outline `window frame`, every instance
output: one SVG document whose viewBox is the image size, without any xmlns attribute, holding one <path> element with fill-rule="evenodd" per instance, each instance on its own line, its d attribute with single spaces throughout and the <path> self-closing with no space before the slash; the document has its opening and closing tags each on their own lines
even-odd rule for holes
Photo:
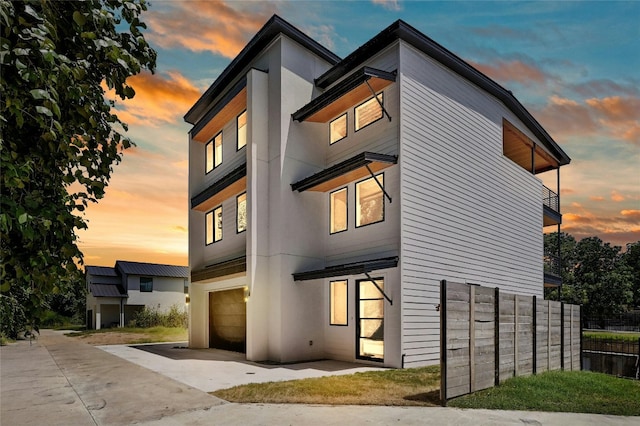
<svg viewBox="0 0 640 426">
<path fill-rule="evenodd" d="M 246 131 L 248 123 L 246 117 L 247 111 L 245 108 L 245 110 L 236 116 L 236 152 L 237 152 L 246 147 L 247 141 L 247 135 Z M 239 147 L 239 141 L 240 143 L 239 136 L 239 127 L 238 125 L 239 119 L 244 113 L 245 115 L 245 126 L 244 124 L 245 132 L 245 144 L 241 147 Z"/>
<path fill-rule="evenodd" d="M 329 125 L 329 144 L 330 146 L 335 144 L 338 142 L 343 140 L 347 138 L 348 134 L 348 111 L 345 111 L 344 113 L 336 117 L 332 120 L 330 120 Z M 344 117 L 345 123 L 345 135 L 341 138 L 334 141 L 331 140 L 331 136 L 332 134 L 331 129 L 332 123 L 342 118 L 343 117 Z"/>
<path fill-rule="evenodd" d="M 341 280 L 333 280 L 329 281 L 329 325 L 331 326 L 348 327 L 349 323 L 349 290 L 348 279 L 343 279 Z M 344 309 L 344 316 L 345 318 L 344 323 L 333 323 L 334 317 L 333 313 L 335 310 L 334 300 L 333 296 L 334 292 L 333 289 L 334 289 L 333 285 L 339 283 L 344 283 L 345 289 L 345 296 L 344 307 L 340 307 Z"/>
<path fill-rule="evenodd" d="M 384 222 L 386 218 L 386 205 L 384 191 L 376 184 L 378 186 L 382 200 L 382 219 L 377 221 L 358 225 L 359 219 L 358 208 L 359 210 L 358 189 L 358 185 L 366 181 L 371 180 L 375 181 L 374 176 L 376 177 L 382 176 L 382 182 L 384 186 L 384 172 L 382 172 L 369 177 L 356 182 L 354 183 L 355 202 L 354 206 L 355 226 L 356 229 L 379 223 Z"/>
<path fill-rule="evenodd" d="M 210 173 L 222 164 L 223 158 L 222 152 L 223 146 L 223 131 L 221 130 L 212 138 L 206 143 L 205 148 L 205 175 Z M 217 165 L 216 163 L 217 158 L 216 153 L 216 147 L 215 142 L 218 137 L 220 137 L 220 161 Z M 209 146 L 212 146 L 212 152 L 211 150 L 212 159 L 211 157 L 212 163 L 212 168 L 208 170 L 208 154 Z"/>
<path fill-rule="evenodd" d="M 149 293 L 153 292 L 153 277 L 141 276 L 139 278 L 139 291 L 142 292 Z M 143 290 L 143 284 L 142 280 L 144 279 L 148 279 L 149 281 L 145 283 L 145 288 L 147 288 L 146 284 L 150 284 L 150 289 L 146 290 L 148 289 Z"/>
<path fill-rule="evenodd" d="M 349 195 L 348 186 L 349 185 L 342 187 L 329 192 L 329 235 L 333 235 L 348 231 L 348 219 L 349 221 L 348 200 Z M 345 228 L 341 230 L 332 232 L 331 226 L 331 222 L 333 218 L 332 201 L 332 195 L 341 191 L 346 191 L 345 202 Z"/>
<path fill-rule="evenodd" d="M 384 94 L 383 96 L 384 91 L 381 92 L 370 98 L 364 101 L 358 105 L 354 107 L 354 133 L 359 131 L 367 127 L 380 120 L 384 117 Z M 380 107 L 380 117 L 379 117 L 363 126 L 359 128 L 357 126 L 357 109 L 363 105 L 373 100 L 379 96 L 381 97 L 380 101 L 378 104 Z"/>
<path fill-rule="evenodd" d="M 208 246 L 217 242 L 222 241 L 223 237 L 222 227 L 220 227 L 220 238 L 216 240 L 216 211 L 220 210 L 220 215 L 223 215 L 222 204 L 208 211 L 205 215 L 205 246 Z M 210 214 L 212 218 L 212 239 L 209 243 L 208 239 L 208 223 Z M 224 223 L 222 221 L 221 225 Z"/>
<path fill-rule="evenodd" d="M 247 202 L 246 191 L 236 196 L 236 234 L 239 234 L 247 231 L 247 216 L 246 212 Z M 241 196 L 245 195 L 244 204 L 245 202 L 245 227 L 243 230 L 239 230 L 239 205 L 238 201 Z"/>
</svg>

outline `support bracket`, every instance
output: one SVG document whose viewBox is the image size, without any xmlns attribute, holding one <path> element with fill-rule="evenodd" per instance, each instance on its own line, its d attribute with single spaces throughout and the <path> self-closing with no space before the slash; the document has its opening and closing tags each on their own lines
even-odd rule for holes
<svg viewBox="0 0 640 426">
<path fill-rule="evenodd" d="M 383 192 L 383 193 L 388 199 L 390 203 L 392 203 L 392 199 L 388 193 L 386 191 L 384 187 L 377 178 L 373 171 L 371 169 L 367 163 L 366 166 L 366 167 L 370 174 L 374 179 L 380 188 Z"/>
<path fill-rule="evenodd" d="M 369 82 L 367 79 L 365 82 L 368 87 L 370 90 L 373 96 L 379 104 L 384 114 L 385 114 L 389 121 L 392 121 L 392 119 L 385 108 L 383 104 L 380 100 L 376 94 L 374 90 L 369 83 Z"/>
<path fill-rule="evenodd" d="M 364 274 L 368 279 L 380 292 L 389 303 L 390 305 L 394 305 L 392 301 L 387 295 L 378 285 L 374 279 L 370 276 L 368 272 L 364 272 Z"/>
</svg>

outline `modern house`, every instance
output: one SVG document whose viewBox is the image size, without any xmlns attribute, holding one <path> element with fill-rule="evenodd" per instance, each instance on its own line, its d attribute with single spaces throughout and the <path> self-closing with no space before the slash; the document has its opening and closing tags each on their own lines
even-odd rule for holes
<svg viewBox="0 0 640 426">
<path fill-rule="evenodd" d="M 188 288 L 189 267 L 125 261 L 118 260 L 114 267 L 92 266 L 86 266 L 85 270 L 87 294 L 86 306 L 87 312 L 87 329 L 97 329 L 113 327 L 123 327 L 133 319 L 135 313 L 145 307 L 156 309 L 160 311 L 167 311 L 174 305 L 185 306 Z"/>
<path fill-rule="evenodd" d="M 560 226 L 559 169 L 571 159 L 510 92 L 405 22 L 399 20 L 342 59 L 279 17 L 273 16 L 184 116 L 193 126 L 189 133 L 189 185 L 190 347 L 221 348 L 246 352 L 247 360 L 289 362 L 326 358 L 398 367 L 439 363 L 439 283 L 443 279 L 497 287 L 513 293 L 543 296 L 543 286 L 560 283 L 544 266 L 543 226 Z M 558 188 L 546 189 L 537 174 L 556 170 Z"/>
</svg>

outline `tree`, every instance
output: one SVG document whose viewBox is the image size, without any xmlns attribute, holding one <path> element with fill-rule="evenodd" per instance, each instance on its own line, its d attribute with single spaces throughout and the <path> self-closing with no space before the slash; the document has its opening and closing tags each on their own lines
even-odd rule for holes
<svg viewBox="0 0 640 426">
<path fill-rule="evenodd" d="M 0 208 L 1 255 L 0 318 L 3 333 L 12 337 L 25 326 L 36 328 L 50 294 L 61 292 L 66 283 L 77 282 L 78 266 L 83 260 L 77 244 L 76 230 L 88 227 L 81 214 L 87 205 L 102 198 L 115 164 L 121 160 L 122 151 L 132 145 L 132 141 L 120 133 L 128 128 L 111 112 L 116 102 L 105 100 L 103 84 L 123 100 L 134 96 L 135 92 L 126 79 L 146 69 L 154 72 L 157 53 L 148 45 L 141 30 L 146 27 L 139 17 L 147 8 L 145 0 L 91 0 L 82 2 L 38 0 L 15 2 L 0 0 L 0 57 L 2 98 L 0 102 L 0 120 L 3 130 L 0 139 L 0 158 L 2 165 Z"/>
<path fill-rule="evenodd" d="M 636 309 L 640 309 L 640 241 L 628 244 L 627 249 L 623 256 L 623 261 L 631 269 L 633 280 L 632 289 L 633 299 L 632 306 Z"/>
</svg>

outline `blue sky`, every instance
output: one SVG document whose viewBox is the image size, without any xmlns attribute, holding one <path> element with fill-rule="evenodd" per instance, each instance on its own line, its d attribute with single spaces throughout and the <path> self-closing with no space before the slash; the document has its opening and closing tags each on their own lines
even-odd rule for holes
<svg viewBox="0 0 640 426">
<path fill-rule="evenodd" d="M 138 146 L 125 152 L 123 162 L 117 166 L 105 198 L 88 209 L 89 230 L 79 233 L 86 264 L 112 265 L 116 259 L 187 264 L 187 125 L 181 117 L 273 13 L 278 14 L 340 56 L 346 56 L 397 19 L 402 19 L 511 90 L 572 158 L 572 163 L 561 171 L 563 230 L 579 238 L 594 235 L 619 246 L 640 240 L 640 22 L 640 2 L 594 1 L 531 2 L 383 1 L 272 1 L 268 2 L 210 1 L 153 1 L 143 20 L 148 24 L 147 38 L 159 54 L 156 75 L 146 73 L 131 79 L 137 98 L 118 105 L 119 116 L 130 125 L 128 134 Z M 555 189 L 555 173 L 541 177 Z"/>
</svg>

